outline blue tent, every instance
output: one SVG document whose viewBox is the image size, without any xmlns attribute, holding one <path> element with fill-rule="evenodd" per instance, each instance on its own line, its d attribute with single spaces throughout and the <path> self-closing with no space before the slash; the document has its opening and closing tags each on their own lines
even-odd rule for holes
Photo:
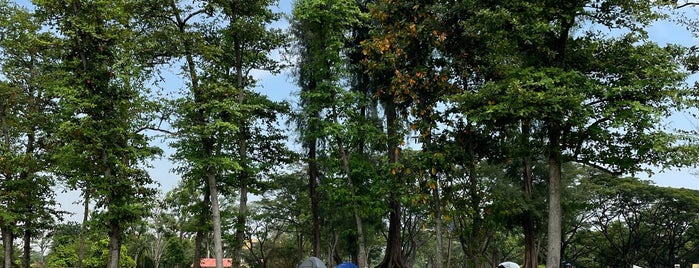
<svg viewBox="0 0 699 268">
<path fill-rule="evenodd" d="M 358 266 L 352 263 L 348 262 L 344 262 L 335 267 L 336 268 L 359 268 Z"/>
</svg>

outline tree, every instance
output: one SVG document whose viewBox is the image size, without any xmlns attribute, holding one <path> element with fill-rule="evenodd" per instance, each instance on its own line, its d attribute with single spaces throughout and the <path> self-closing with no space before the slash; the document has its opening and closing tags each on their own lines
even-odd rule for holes
<svg viewBox="0 0 699 268">
<path fill-rule="evenodd" d="M 215 147 L 218 154 L 232 158 L 231 169 L 222 171 L 220 180 L 222 184 L 235 187 L 239 192 L 238 211 L 235 224 L 236 238 L 233 254 L 234 266 L 238 268 L 246 230 L 248 192 L 259 193 L 266 191 L 263 181 L 258 179 L 271 171 L 274 166 L 288 162 L 292 156 L 283 143 L 284 136 L 276 125 L 278 117 L 289 112 L 287 104 L 274 102 L 265 96 L 251 91 L 257 81 L 251 75 L 251 71 L 278 72 L 281 67 L 277 61 L 270 57 L 270 53 L 285 44 L 285 37 L 280 30 L 269 27 L 271 23 L 279 19 L 280 15 L 275 13 L 269 8 L 277 1 L 261 0 L 258 1 L 222 1 L 214 3 L 221 9 L 221 15 L 226 21 L 213 36 L 209 36 L 207 41 L 211 43 L 213 51 L 204 58 L 210 65 L 204 68 L 207 86 L 213 91 L 211 97 L 217 97 L 222 100 L 219 107 L 213 109 L 212 113 L 219 126 L 224 126 L 218 134 Z M 214 189 L 210 188 L 212 201 L 212 214 L 214 214 L 214 240 L 221 236 L 217 232 L 217 205 L 213 203 L 215 199 Z M 235 143 L 227 146 L 228 141 Z"/>
<path fill-rule="evenodd" d="M 150 186 L 153 182 L 143 168 L 146 159 L 158 153 L 158 149 L 149 146 L 147 137 L 141 132 L 151 122 L 147 114 L 152 106 L 145 98 L 144 84 L 147 66 L 132 55 L 138 45 L 133 43 L 135 34 L 130 24 L 135 12 L 133 2 L 89 1 L 36 1 L 37 11 L 47 27 L 53 27 L 63 40 L 61 44 L 63 58 L 59 66 L 62 73 L 58 100 L 64 117 L 58 134 L 62 142 L 61 153 L 55 158 L 61 160 L 61 172 L 69 177 L 68 183 L 71 188 L 81 187 L 85 197 L 94 197 L 98 220 L 106 225 L 109 238 L 109 268 L 119 268 L 123 232 L 128 224 L 145 216 L 148 210 L 146 204 L 154 193 Z"/>
<path fill-rule="evenodd" d="M 502 27 L 511 28 L 511 32 L 496 32 L 501 39 L 500 44 L 510 52 L 497 72 L 499 80 L 492 79 L 471 96 L 465 110 L 470 117 L 481 122 L 527 122 L 539 124 L 543 127 L 534 135 L 542 137 L 546 148 L 549 173 L 547 267 L 558 267 L 560 263 L 562 211 L 561 206 L 561 165 L 566 162 L 577 162 L 606 170 L 612 173 L 636 172 L 642 169 L 642 164 L 678 164 L 678 158 L 668 157 L 668 151 L 683 152 L 670 147 L 682 137 L 665 132 L 659 125 L 660 119 L 675 108 L 682 107 L 683 96 L 688 92 L 680 86 L 685 76 L 680 71 L 678 59 L 682 54 L 682 49 L 672 46 L 663 48 L 645 41 L 642 27 L 659 17 L 648 2 L 632 2 L 628 3 L 579 1 L 563 3 L 546 3 L 546 9 L 526 2 L 512 3 L 512 6 L 495 6 L 490 9 L 491 14 L 512 15 L 502 17 Z M 575 35 L 573 30 L 586 23 L 628 30 L 628 34 L 611 38 L 592 29 Z M 659 141 L 669 147 L 651 146 Z M 516 9 L 518 13 L 507 13 Z"/>
<path fill-rule="evenodd" d="M 176 168 L 177 172 L 183 176 L 182 189 L 200 199 L 199 204 L 190 204 L 188 200 L 181 200 L 178 204 L 197 209 L 193 212 L 197 220 L 193 226 L 196 233 L 194 244 L 193 259 L 197 260 L 202 258 L 202 244 L 206 234 L 211 229 L 210 220 L 211 195 L 205 177 L 209 175 L 206 170 L 211 163 L 207 161 L 212 153 L 210 146 L 211 140 L 203 134 L 205 122 L 205 109 L 194 109 L 200 107 L 203 101 L 205 90 L 200 87 L 201 82 L 199 74 L 201 57 L 208 49 L 204 44 L 204 33 L 211 22 L 211 6 L 208 2 L 196 1 L 185 3 L 174 0 L 170 1 L 145 1 L 142 7 L 144 11 L 143 21 L 151 35 L 143 43 L 145 48 L 143 51 L 158 64 L 167 64 L 173 61 L 184 61 L 181 66 L 189 92 L 182 97 L 170 103 L 173 108 L 168 112 L 175 116 L 171 125 L 177 131 L 173 134 L 175 141 L 169 145 L 177 150 L 172 157 L 175 162 L 181 162 L 182 166 Z M 194 268 L 200 268 L 200 262 L 193 261 Z"/>
<path fill-rule="evenodd" d="M 0 103 L 0 130 L 2 134 L 2 141 L 0 147 L 0 173 L 4 193 L 0 199 L 2 206 L 0 229 L 3 235 L 4 267 L 12 266 L 13 241 L 16 233 L 21 233 L 23 240 L 23 250 L 22 267 L 30 267 L 31 241 L 34 235 L 50 228 L 62 213 L 55 210 L 55 196 L 51 188 L 55 183 L 54 178 L 48 175 L 52 148 L 52 133 L 55 132 L 56 123 L 53 119 L 58 111 L 53 99 L 56 95 L 52 87 L 52 77 L 56 75 L 55 66 L 57 52 L 54 48 L 58 40 L 48 33 L 42 32 L 40 22 L 26 9 L 4 2 L 0 2 L 0 9 L 6 16 L 0 20 L 0 58 L 2 62 L 0 74 L 0 86 L 3 92 Z"/>
<path fill-rule="evenodd" d="M 403 168 L 398 163 L 398 146 L 403 144 L 401 132 L 416 131 L 418 135 L 415 141 L 423 146 L 423 166 L 419 168 L 425 182 L 434 186 L 430 188 L 434 225 L 437 236 L 436 251 L 437 267 L 443 266 L 442 241 L 442 212 L 440 190 L 440 173 L 445 166 L 438 162 L 442 154 L 434 143 L 435 134 L 442 119 L 439 106 L 444 105 L 450 95 L 458 92 L 461 88 L 452 86 L 449 81 L 451 75 L 445 65 L 445 58 L 438 51 L 444 44 L 446 34 L 440 25 L 440 1 L 404 2 L 397 4 L 392 1 L 378 1 L 373 7 L 372 14 L 379 26 L 375 28 L 370 39 L 365 42 L 365 50 L 368 60 L 369 69 L 376 79 L 383 82 L 376 90 L 383 104 L 386 115 L 389 146 L 389 164 L 392 174 L 400 174 L 395 176 L 397 185 L 408 184 L 403 178 L 410 174 L 403 174 Z M 400 198 L 398 194 L 390 198 L 392 212 L 389 228 L 389 244 L 387 248 L 386 257 L 380 267 L 404 267 L 399 258 L 400 244 L 398 235 L 400 226 L 400 206 L 396 200 Z M 399 129 L 397 115 L 404 117 L 410 128 Z"/>
<path fill-rule="evenodd" d="M 341 169 L 348 183 L 351 207 L 355 221 L 358 251 L 357 262 L 360 267 L 367 267 L 367 255 L 364 226 L 357 197 L 357 178 L 351 163 L 352 156 L 345 141 L 344 125 L 350 125 L 347 121 L 352 119 L 346 114 L 352 110 L 351 106 L 352 95 L 342 89 L 340 83 L 346 72 L 343 64 L 346 42 L 345 37 L 353 25 L 359 24 L 361 20 L 361 13 L 355 1 L 318 1 L 311 0 L 296 2 L 293 10 L 294 18 L 293 30 L 298 42 L 297 47 L 300 56 L 297 68 L 298 83 L 301 88 L 300 96 L 302 105 L 297 126 L 308 152 L 308 162 L 310 193 L 314 223 L 313 234 L 313 254 L 319 254 L 320 233 L 318 215 L 318 200 L 316 187 L 318 179 L 318 166 L 317 149 L 319 141 L 324 136 L 332 136 L 341 161 Z"/>
</svg>

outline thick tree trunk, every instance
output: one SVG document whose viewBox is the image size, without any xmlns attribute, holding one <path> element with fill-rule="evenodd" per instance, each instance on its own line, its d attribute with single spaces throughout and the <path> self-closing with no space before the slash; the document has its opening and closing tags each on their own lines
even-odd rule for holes
<svg viewBox="0 0 699 268">
<path fill-rule="evenodd" d="M 549 197 L 548 232 L 547 259 L 546 268 L 559 268 L 561 259 L 562 223 L 561 190 L 561 162 L 560 139 L 560 128 L 557 122 L 552 122 L 548 124 L 549 138 L 549 154 L 548 158 L 549 172 Z"/>
<path fill-rule="evenodd" d="M 13 246 L 14 235 L 12 231 L 12 225 L 8 224 L 1 228 L 2 236 L 4 251 L 4 268 L 14 268 L 13 261 L 13 254 L 14 244 Z"/>
<path fill-rule="evenodd" d="M 117 221 L 113 221 L 110 225 L 109 236 L 109 253 L 110 257 L 109 261 L 108 268 L 119 268 L 120 253 L 121 239 L 121 229 Z"/>
<path fill-rule="evenodd" d="M 561 167 L 562 163 L 561 154 L 561 123 L 552 119 L 546 123 L 548 134 L 548 143 L 549 194 L 549 204 L 548 227 L 547 261 L 546 268 L 559 268 L 561 263 L 562 225 L 561 189 Z M 565 68 L 565 59 L 569 34 L 571 28 L 574 24 L 575 17 L 574 15 L 567 19 L 561 20 L 561 30 L 557 44 L 556 65 L 560 68 Z"/>
<path fill-rule="evenodd" d="M 389 227 L 384 259 L 376 268 L 406 268 L 402 258 L 401 227 L 401 212 L 402 206 L 400 202 L 400 189 L 392 189 L 389 195 L 388 201 L 389 207 Z M 385 109 L 387 126 L 388 148 L 388 167 L 392 166 L 398 162 L 398 151 L 397 122 L 397 115 L 392 100 L 387 100 Z M 398 171 L 392 169 L 387 176 L 394 176 L 393 180 L 398 188 L 402 186 L 402 180 Z"/>
</svg>

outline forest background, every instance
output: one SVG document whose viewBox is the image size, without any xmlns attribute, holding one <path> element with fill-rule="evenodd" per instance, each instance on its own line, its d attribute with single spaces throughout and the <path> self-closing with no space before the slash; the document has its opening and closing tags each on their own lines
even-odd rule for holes
<svg viewBox="0 0 699 268">
<path fill-rule="evenodd" d="M 204 256 L 233 258 L 234 266 L 293 267 L 308 255 L 320 256 L 330 264 L 351 260 L 363 267 L 491 267 L 503 260 L 514 260 L 530 268 L 546 262 L 550 268 L 572 261 L 577 267 L 662 266 L 699 263 L 696 179 L 687 170 L 696 163 L 695 90 L 691 73 L 697 70 L 693 3 L 638 1 L 520 1 L 509 3 L 469 1 L 342 1 L 300 0 L 296 3 L 263 1 L 73 1 L 3 3 L 0 36 L 2 59 L 2 224 L 4 266 L 95 267 L 183 267 Z M 639 180 L 647 174 L 664 188 Z"/>
</svg>

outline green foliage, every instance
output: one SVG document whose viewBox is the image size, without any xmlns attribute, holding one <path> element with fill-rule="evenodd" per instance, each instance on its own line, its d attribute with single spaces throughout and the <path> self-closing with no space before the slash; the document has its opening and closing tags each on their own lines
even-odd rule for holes
<svg viewBox="0 0 699 268">
<path fill-rule="evenodd" d="M 182 244 L 180 240 L 176 237 L 172 237 L 166 241 L 164 252 L 164 257 L 162 260 L 163 264 L 167 265 L 171 267 L 174 267 L 178 265 L 186 265 L 191 263 L 187 262 L 192 259 L 185 256 L 185 252 Z"/>
<path fill-rule="evenodd" d="M 74 239 L 79 236 L 81 228 L 77 223 L 69 223 L 57 226 L 56 230 L 52 233 L 53 243 L 50 248 L 50 252 L 46 258 L 46 264 L 50 267 L 74 267 L 77 265 L 78 257 L 79 239 Z M 98 238 L 105 237 L 92 232 L 88 237 L 86 256 L 83 262 L 83 267 L 96 268 L 106 266 L 109 258 L 108 246 L 109 240 L 106 238 Z M 128 254 L 126 247 L 122 245 L 121 252 L 120 268 L 131 268 L 135 267 L 135 261 Z"/>
</svg>

